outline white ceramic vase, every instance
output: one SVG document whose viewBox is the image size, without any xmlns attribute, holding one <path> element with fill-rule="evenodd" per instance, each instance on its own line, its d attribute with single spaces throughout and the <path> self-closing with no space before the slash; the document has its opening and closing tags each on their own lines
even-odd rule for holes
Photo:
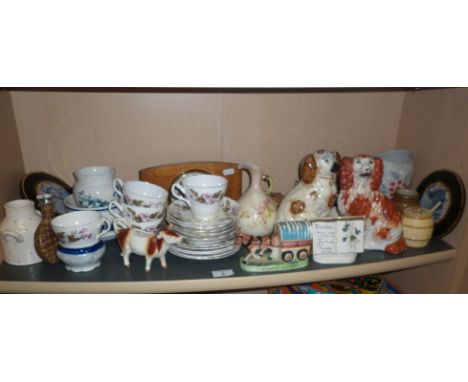
<svg viewBox="0 0 468 382">
<path fill-rule="evenodd" d="M 397 150 L 392 150 L 376 155 L 383 160 L 384 172 L 380 190 L 385 195 L 391 199 L 398 188 L 409 188 L 414 172 L 414 160 L 410 151 L 402 149 L 395 149 Z"/>
<path fill-rule="evenodd" d="M 40 212 L 34 209 L 34 202 L 30 200 L 21 199 L 8 202 L 4 205 L 6 215 L 0 226 L 0 238 L 4 255 L 5 262 L 12 265 L 31 265 L 42 261 L 35 250 L 34 241 L 34 235 L 37 227 L 41 221 Z"/>
</svg>

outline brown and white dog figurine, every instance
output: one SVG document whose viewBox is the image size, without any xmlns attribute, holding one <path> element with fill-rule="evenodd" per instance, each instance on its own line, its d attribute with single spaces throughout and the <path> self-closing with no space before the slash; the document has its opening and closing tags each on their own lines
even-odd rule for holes
<svg viewBox="0 0 468 382">
<path fill-rule="evenodd" d="M 146 272 L 150 272 L 151 268 L 151 264 L 154 258 L 159 258 L 162 268 L 167 268 L 167 263 L 165 257 L 167 251 L 173 244 L 178 243 L 182 240 L 182 237 L 168 228 L 162 229 L 157 236 L 152 233 L 133 228 L 129 229 L 120 229 L 117 234 L 117 241 L 122 251 L 121 255 L 124 260 L 124 265 L 128 268 L 130 264 L 129 258 L 131 253 L 143 256 L 145 256 L 146 262 L 145 268 Z"/>
<path fill-rule="evenodd" d="M 367 250 L 377 249 L 396 254 L 400 253 L 407 247 L 402 235 L 401 216 L 397 209 L 389 199 L 383 194 L 379 190 L 383 174 L 383 164 L 382 159 L 363 155 L 359 155 L 352 158 L 347 157 L 342 159 L 339 172 L 340 190 L 338 201 L 338 210 L 341 215 L 365 216 L 365 238 L 364 245 Z"/>
<path fill-rule="evenodd" d="M 278 211 L 277 222 L 310 219 L 314 219 L 338 215 L 334 206 L 337 196 L 337 179 L 336 175 L 339 167 L 339 153 L 327 150 L 319 150 L 314 153 L 307 155 L 301 162 L 299 167 L 300 175 L 300 181 L 284 198 L 281 202 Z"/>
</svg>

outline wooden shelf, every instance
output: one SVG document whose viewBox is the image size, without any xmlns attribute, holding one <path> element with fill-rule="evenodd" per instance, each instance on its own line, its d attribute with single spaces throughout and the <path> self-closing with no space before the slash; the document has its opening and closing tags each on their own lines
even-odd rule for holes
<svg viewBox="0 0 468 382">
<path fill-rule="evenodd" d="M 239 265 L 239 259 L 245 248 L 233 256 L 224 259 L 204 261 L 197 261 L 180 258 L 170 254 L 167 257 L 168 269 L 161 269 L 159 262 L 155 259 L 151 273 L 147 274 L 144 270 L 144 257 L 131 255 L 131 269 L 124 268 L 117 242 L 113 240 L 106 243 L 106 251 L 100 267 L 90 272 L 82 273 L 67 272 L 63 264 L 51 265 L 42 263 L 29 266 L 14 266 L 3 263 L 0 267 L 0 292 L 27 293 L 172 293 L 214 291 L 253 289 L 318 281 L 333 280 L 355 276 L 380 273 L 411 268 L 448 260 L 454 257 L 456 252 L 453 247 L 441 240 L 434 240 L 424 249 L 409 249 L 400 255 L 391 255 L 378 251 L 369 251 L 359 255 L 355 263 L 348 265 L 320 265 L 310 260 L 309 267 L 298 270 L 285 272 L 251 273 L 243 271 Z M 212 271 L 229 269 L 234 272 L 233 276 L 218 278 L 213 277 Z"/>
</svg>

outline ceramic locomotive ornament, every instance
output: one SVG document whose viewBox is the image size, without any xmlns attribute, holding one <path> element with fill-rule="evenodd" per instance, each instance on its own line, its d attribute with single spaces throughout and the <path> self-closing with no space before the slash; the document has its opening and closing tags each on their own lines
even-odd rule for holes
<svg viewBox="0 0 468 382">
<path fill-rule="evenodd" d="M 239 216 L 239 224 L 242 234 L 257 237 L 269 236 L 273 231 L 274 226 L 277 214 L 277 206 L 273 199 L 269 196 L 272 190 L 272 178 L 267 175 L 263 175 L 259 167 L 250 163 L 243 163 L 237 168 L 246 170 L 249 174 L 250 178 L 250 184 L 248 188 L 238 201 L 240 207 Z M 262 188 L 262 181 L 268 182 L 268 187 L 266 191 Z"/>
<path fill-rule="evenodd" d="M 246 256 L 241 257 L 240 264 L 241 268 L 246 271 L 253 272 L 279 271 L 303 268 L 307 266 L 309 262 L 308 257 L 311 253 L 312 238 L 311 221 L 296 221 L 292 222 L 280 222 L 275 224 L 274 233 L 267 239 L 265 236 L 262 241 L 253 242 L 248 246 L 249 252 Z"/>
<path fill-rule="evenodd" d="M 337 179 L 336 177 L 339 166 L 339 153 L 327 150 L 319 150 L 304 157 L 299 166 L 300 180 L 298 184 L 287 194 L 281 202 L 278 211 L 277 221 L 292 221 L 337 216 L 335 205 L 337 194 Z"/>
<path fill-rule="evenodd" d="M 118 230 L 117 237 L 118 243 L 122 251 L 121 255 L 123 258 L 125 267 L 130 268 L 130 260 L 129 258 L 131 253 L 145 257 L 145 271 L 150 272 L 151 268 L 151 264 L 154 258 L 159 258 L 162 268 L 167 268 L 167 264 L 165 256 L 171 245 L 182 242 L 182 237 L 170 229 L 168 228 L 162 229 L 157 235 L 137 229 L 131 228 L 132 229 L 125 228 Z M 117 220 L 117 226 L 119 226 L 119 221 Z"/>
<path fill-rule="evenodd" d="M 344 216 L 365 216 L 364 246 L 366 250 L 382 250 L 396 255 L 406 249 L 406 243 L 402 236 L 402 226 L 400 213 L 390 199 L 379 191 L 383 174 L 383 162 L 381 158 L 376 158 L 365 155 L 359 155 L 352 158 L 346 157 L 341 160 L 339 175 L 340 189 L 338 200 L 338 212 Z"/>
</svg>

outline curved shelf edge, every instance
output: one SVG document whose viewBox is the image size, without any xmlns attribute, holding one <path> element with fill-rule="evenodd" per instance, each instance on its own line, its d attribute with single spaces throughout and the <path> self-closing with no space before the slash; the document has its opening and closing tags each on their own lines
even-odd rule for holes
<svg viewBox="0 0 468 382">
<path fill-rule="evenodd" d="M 87 282 L 65 281 L 8 281 L 0 280 L 0 292 L 7 293 L 175 293 L 255 289 L 277 286 L 331 280 L 401 270 L 427 265 L 449 260 L 455 257 L 457 249 L 451 248 L 446 250 L 430 253 L 420 256 L 413 256 L 397 258 L 390 260 L 325 268 L 292 272 L 288 272 L 238 277 L 234 276 L 222 278 L 216 278 L 152 281 L 93 281 Z"/>
</svg>

